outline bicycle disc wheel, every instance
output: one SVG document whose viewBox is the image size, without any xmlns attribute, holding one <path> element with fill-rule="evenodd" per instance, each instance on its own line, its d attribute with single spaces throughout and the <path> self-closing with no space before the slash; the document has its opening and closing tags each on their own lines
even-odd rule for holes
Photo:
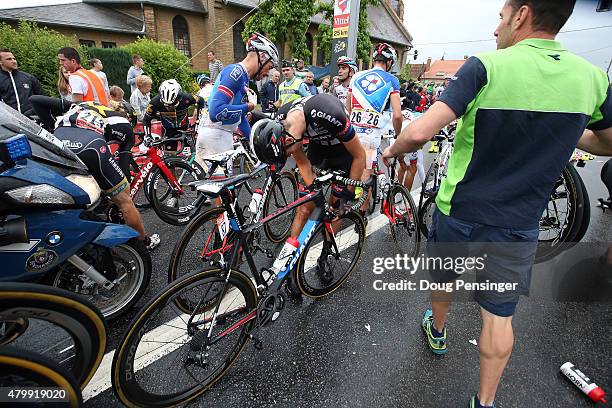
<svg viewBox="0 0 612 408">
<path fill-rule="evenodd" d="M 316 228 L 299 259 L 296 269 L 296 280 L 301 292 L 309 297 L 316 298 L 330 294 L 342 285 L 348 278 L 353 271 L 361 255 L 365 239 L 365 227 L 362 219 L 356 212 L 348 212 L 332 223 L 321 222 Z M 337 232 L 332 233 L 332 229 Z"/>
<path fill-rule="evenodd" d="M 62 389 L 45 392 L 47 396 L 64 399 L 68 398 L 68 402 L 51 402 L 39 403 L 43 407 L 80 407 L 82 403 L 82 395 L 78 383 L 71 374 L 55 362 L 40 354 L 11 347 L 2 347 L 0 351 L 0 387 L 18 388 L 31 387 L 52 387 Z M 38 405 L 32 401 L 26 406 Z"/>
<path fill-rule="evenodd" d="M 197 168 L 193 167 L 183 160 L 176 158 L 169 158 L 164 161 L 170 172 L 174 174 L 181 188 L 182 192 L 175 190 L 172 184 L 168 178 L 159 167 L 154 169 L 151 176 L 150 194 L 152 207 L 161 220 L 170 224 L 179 226 L 185 225 L 190 221 L 188 215 L 198 206 L 198 202 L 203 199 L 196 191 L 192 191 L 188 184 L 194 181 L 200 180 L 201 176 L 198 172 Z"/>
<path fill-rule="evenodd" d="M 432 218 L 436 208 L 436 204 L 435 202 L 436 198 L 436 194 L 432 194 L 423 204 L 418 212 L 418 219 L 419 229 L 425 239 L 428 239 L 430 226 L 432 225 Z"/>
<path fill-rule="evenodd" d="M 416 256 L 419 250 L 421 236 L 419 231 L 416 206 L 409 191 L 403 186 L 397 184 L 391 187 L 388 196 L 389 209 L 391 218 L 391 225 L 390 223 L 391 234 L 400 252 L 406 254 L 411 257 Z"/>
<path fill-rule="evenodd" d="M 263 217 L 267 216 L 282 208 L 287 206 L 298 199 L 298 193 L 297 182 L 293 173 L 288 172 L 284 172 L 274 182 L 264 202 Z M 272 243 L 278 243 L 286 240 L 289 235 L 291 227 L 296 212 L 296 208 L 274 219 L 264 225 L 264 230 L 267 237 Z"/>
<path fill-rule="evenodd" d="M 0 289 L 0 322 L 8 321 L 13 322 L 17 319 L 26 319 L 28 323 L 18 336 L 11 341 L 11 346 L 44 354 L 48 358 L 58 363 L 74 376 L 82 389 L 87 385 L 103 358 L 106 344 L 106 327 L 101 313 L 91 304 L 80 296 L 67 291 L 43 285 L 20 283 L 3 283 Z"/>
<path fill-rule="evenodd" d="M 130 325 L 128 330 L 117 347 L 112 364 L 112 377 L 113 389 L 119 401 L 130 407 L 168 407 L 186 403 L 202 394 L 223 376 L 240 354 L 256 321 L 257 302 L 256 291 L 250 279 L 241 272 L 232 270 L 228 279 L 220 268 L 213 268 L 185 276 L 171 284 L 142 308 Z M 217 290 L 219 303 L 218 314 L 214 315 L 216 308 L 198 307 L 200 300 L 206 298 L 211 290 Z M 190 315 L 176 308 L 174 300 L 178 297 L 191 299 Z"/>
</svg>

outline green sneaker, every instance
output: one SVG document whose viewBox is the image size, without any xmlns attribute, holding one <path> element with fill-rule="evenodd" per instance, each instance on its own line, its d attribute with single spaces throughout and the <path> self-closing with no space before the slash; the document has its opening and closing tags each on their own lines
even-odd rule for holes
<svg viewBox="0 0 612 408">
<path fill-rule="evenodd" d="M 429 309 L 425 311 L 421 325 L 423 330 L 427 336 L 429 346 L 432 352 L 439 355 L 447 353 L 446 336 L 446 328 L 443 329 L 443 333 L 442 337 L 434 337 L 431 329 L 433 325 L 433 316 L 432 311 L 433 310 Z"/>
</svg>

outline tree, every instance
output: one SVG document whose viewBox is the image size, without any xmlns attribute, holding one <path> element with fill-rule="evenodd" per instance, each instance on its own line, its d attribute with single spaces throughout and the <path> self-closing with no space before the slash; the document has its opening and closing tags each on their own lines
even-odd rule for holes
<svg viewBox="0 0 612 408">
<path fill-rule="evenodd" d="M 181 85 L 185 92 L 191 93 L 196 91 L 196 87 L 192 77 L 191 70 L 188 64 L 188 58 L 182 53 L 175 48 L 173 44 L 164 42 L 157 42 L 153 40 L 144 38 L 137 39 L 139 40 L 121 47 L 131 55 L 139 55 L 145 60 L 144 73 L 150 76 L 153 82 L 153 89 L 156 90 L 163 81 L 172 78 L 176 79 Z"/>
<path fill-rule="evenodd" d="M 0 43 L 2 47 L 10 49 L 16 58 L 20 69 L 37 77 L 45 91 L 52 96 L 59 96 L 57 86 L 59 67 L 57 52 L 60 48 L 68 46 L 76 48 L 81 54 L 83 61 L 85 57 L 77 42 L 76 37 L 68 37 L 45 27 L 41 27 L 34 23 L 21 21 L 16 28 L 4 23 L 0 23 Z"/>
<path fill-rule="evenodd" d="M 246 21 L 243 37 L 245 42 L 253 32 L 259 32 L 266 35 L 272 41 L 276 43 L 287 41 L 293 56 L 301 59 L 308 60 L 311 54 L 307 47 L 306 35 L 310 22 L 316 11 L 315 1 L 309 0 L 267 0 L 260 3 L 258 11 Z"/>
<path fill-rule="evenodd" d="M 365 64 L 370 63 L 372 43 L 370 37 L 367 7 L 370 5 L 379 5 L 381 0 L 361 0 L 358 27 L 357 50 L 356 48 L 357 60 L 362 60 Z M 327 24 L 323 24 L 319 26 L 318 35 L 318 46 L 323 49 L 324 55 L 324 62 L 329 63 L 331 59 L 332 26 Z M 322 13 L 326 21 L 333 21 L 333 2 L 318 2 L 316 13 Z"/>
</svg>

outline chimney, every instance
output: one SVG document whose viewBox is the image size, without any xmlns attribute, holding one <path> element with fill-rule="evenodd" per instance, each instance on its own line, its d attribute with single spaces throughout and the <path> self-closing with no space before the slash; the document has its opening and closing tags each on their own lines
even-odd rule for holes
<svg viewBox="0 0 612 408">
<path fill-rule="evenodd" d="M 426 71 L 428 71 L 429 70 L 431 66 L 432 58 L 430 57 L 428 57 L 426 65 Z"/>
<path fill-rule="evenodd" d="M 464 55 L 464 60 L 466 60 L 470 57 L 468 55 Z"/>
</svg>

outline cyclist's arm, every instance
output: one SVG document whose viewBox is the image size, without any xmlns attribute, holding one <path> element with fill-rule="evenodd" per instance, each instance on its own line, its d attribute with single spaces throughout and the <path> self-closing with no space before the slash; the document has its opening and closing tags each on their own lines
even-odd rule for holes
<svg viewBox="0 0 612 408">
<path fill-rule="evenodd" d="M 142 122 L 144 130 L 146 136 L 150 136 L 151 134 L 151 123 L 153 119 L 157 114 L 158 113 L 156 108 L 154 104 L 153 103 L 149 103 L 147 107 L 143 116 Z"/>
<path fill-rule="evenodd" d="M 403 119 L 401 111 L 401 102 L 399 93 L 394 93 L 390 95 L 390 99 L 392 111 L 392 124 L 396 135 L 399 135 L 401 132 Z"/>
<path fill-rule="evenodd" d="M 585 130 L 585 131 L 579 141 L 577 147 L 589 153 L 600 156 L 612 156 L 612 127 L 600 130 Z"/>
<path fill-rule="evenodd" d="M 346 100 L 346 109 L 350 116 L 350 114 L 352 110 L 352 91 L 349 89 Z"/>
<path fill-rule="evenodd" d="M 231 121 L 228 123 L 237 123 L 238 116 L 244 117 L 249 111 L 254 109 L 251 103 L 232 104 L 236 95 L 242 95 L 244 91 L 244 83 L 241 79 L 243 74 L 240 71 L 240 67 L 236 66 L 230 70 L 228 66 L 221 72 L 218 85 L 215 90 L 211 95 L 208 102 L 210 119 L 214 122 L 222 122 Z"/>
<path fill-rule="evenodd" d="M 365 169 L 366 159 L 365 151 L 358 137 L 354 137 L 348 141 L 343 143 L 348 152 L 350 153 L 353 158 L 349 177 L 353 180 L 361 180 L 364 169 Z M 352 190 L 354 188 L 350 187 L 348 188 Z"/>
<path fill-rule="evenodd" d="M 302 148 L 302 143 L 298 142 L 292 146 L 288 149 L 287 148 L 287 153 L 292 155 L 294 159 L 299 170 L 300 174 L 306 185 L 311 185 L 316 177 L 312 168 L 312 165 L 304 152 Z"/>
</svg>

